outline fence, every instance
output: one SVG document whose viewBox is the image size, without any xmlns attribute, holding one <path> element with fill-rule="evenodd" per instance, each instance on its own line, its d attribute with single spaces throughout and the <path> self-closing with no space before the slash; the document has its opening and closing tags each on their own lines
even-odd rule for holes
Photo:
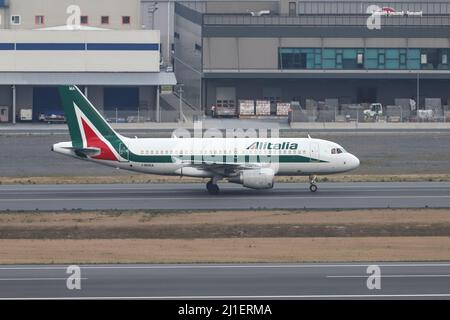
<svg viewBox="0 0 450 320">
<path fill-rule="evenodd" d="M 204 14 L 203 24 L 208 25 L 290 25 L 313 26 L 366 26 L 368 15 L 340 15 L 332 14 L 310 15 L 289 16 L 273 15 L 261 16 L 239 15 Z M 381 17 L 381 22 L 383 26 L 429 27 L 435 27 L 450 26 L 450 15 L 427 15 L 420 17 L 408 16 Z"/>
<path fill-rule="evenodd" d="M 157 112 L 153 109 L 144 109 L 124 110 L 117 108 L 112 110 L 108 110 L 101 112 L 102 114 L 109 123 L 136 123 L 157 122 L 191 122 L 196 121 L 202 118 L 203 114 L 198 110 L 182 110 L 181 115 L 179 109 L 175 109 L 171 108 L 169 109 L 161 107 L 159 115 L 159 121 Z"/>
<path fill-rule="evenodd" d="M 276 108 L 271 113 L 265 112 L 257 114 L 256 103 L 255 101 L 252 114 L 246 118 L 253 117 L 260 119 L 267 118 L 272 116 L 283 117 L 287 116 L 289 109 L 289 118 L 291 122 L 313 122 L 317 123 L 338 122 L 450 122 L 450 109 L 449 105 L 435 106 L 427 106 L 418 110 L 411 110 L 410 105 L 391 105 L 383 106 L 383 112 L 379 114 L 367 112 L 371 109 L 369 104 L 357 104 L 327 105 L 322 102 L 309 103 L 305 108 L 293 103 L 278 103 Z M 106 120 L 111 123 L 135 123 L 156 122 L 156 111 L 147 109 L 125 110 L 116 109 L 104 111 L 102 113 Z M 179 110 L 166 110 L 162 108 L 160 114 L 160 122 L 194 122 L 202 119 L 206 116 L 200 111 L 196 112 L 184 112 L 181 117 Z M 238 107 L 238 112 L 234 117 L 240 116 Z"/>
<path fill-rule="evenodd" d="M 396 105 L 390 106 L 385 106 L 383 112 L 379 114 L 376 112 L 370 112 L 369 106 L 357 105 L 344 105 L 338 107 L 318 109 L 320 108 L 311 108 L 307 110 L 299 108 L 292 108 L 290 119 L 291 122 L 312 122 L 316 123 L 339 122 L 354 122 L 358 123 L 363 122 L 388 122 L 392 123 L 409 122 L 450 122 L 450 111 L 448 106 L 443 106 L 441 110 L 431 109 L 412 110 L 408 107 L 404 107 Z"/>
</svg>

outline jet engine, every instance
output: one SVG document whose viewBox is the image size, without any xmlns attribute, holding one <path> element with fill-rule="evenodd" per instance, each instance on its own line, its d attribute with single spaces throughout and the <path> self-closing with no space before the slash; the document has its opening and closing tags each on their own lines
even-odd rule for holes
<svg viewBox="0 0 450 320">
<path fill-rule="evenodd" d="M 259 169 L 244 170 L 240 172 L 239 176 L 229 178 L 228 181 L 234 183 L 242 184 L 245 187 L 255 189 L 269 189 L 273 188 L 274 184 L 274 178 L 275 174 L 273 169 L 267 168 L 262 168 Z"/>
</svg>

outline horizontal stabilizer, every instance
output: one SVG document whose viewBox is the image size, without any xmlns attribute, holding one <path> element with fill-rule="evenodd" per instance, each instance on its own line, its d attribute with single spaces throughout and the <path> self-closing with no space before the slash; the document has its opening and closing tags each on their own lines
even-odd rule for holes
<svg viewBox="0 0 450 320">
<path fill-rule="evenodd" d="M 101 152 L 102 151 L 98 148 L 88 147 L 90 148 L 82 148 L 70 147 L 66 147 L 66 149 L 69 149 L 73 151 L 78 156 L 83 157 L 87 157 L 87 156 L 91 157 L 99 155 Z"/>
</svg>

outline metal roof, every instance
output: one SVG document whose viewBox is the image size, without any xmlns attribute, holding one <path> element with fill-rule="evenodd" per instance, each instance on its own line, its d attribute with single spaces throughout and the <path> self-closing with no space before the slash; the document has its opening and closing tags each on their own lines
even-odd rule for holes
<svg viewBox="0 0 450 320">
<path fill-rule="evenodd" d="M 174 72 L 145 73 L 132 73 L 116 72 L 118 73 L 95 72 L 77 73 L 79 72 L 69 73 L 27 72 L 0 72 L 0 85 L 97 85 L 112 86 L 116 85 L 125 86 L 145 86 L 168 85 L 175 85 L 177 82 Z"/>
</svg>

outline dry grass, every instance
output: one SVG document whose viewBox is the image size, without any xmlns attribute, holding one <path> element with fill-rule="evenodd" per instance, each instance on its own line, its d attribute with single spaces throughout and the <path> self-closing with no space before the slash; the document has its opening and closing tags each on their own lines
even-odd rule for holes
<svg viewBox="0 0 450 320">
<path fill-rule="evenodd" d="M 0 218 L 0 229 L 8 227 L 14 227 L 26 229 L 41 227 L 51 228 L 62 227 L 81 228 L 85 227 L 94 228 L 107 228 L 111 227 L 134 228 L 146 226 L 189 226 L 212 225 L 261 225 L 288 224 L 311 225 L 323 224 L 327 225 L 336 224 L 378 224 L 382 225 L 398 223 L 405 224 L 441 224 L 450 223 L 450 209 L 373 209 L 369 210 L 325 211 L 294 210 L 258 211 L 220 211 L 166 212 L 142 211 L 112 211 L 61 213 L 44 212 L 36 213 L 1 213 Z"/>
<path fill-rule="evenodd" d="M 67 213 L 7 213 L 0 215 L 0 235 L 14 231 L 17 238 L 0 237 L 0 264 L 58 263 L 159 263 L 234 262 L 301 262 L 366 261 L 417 261 L 450 260 L 450 237 L 448 232 L 450 217 L 450 209 L 417 209 L 413 210 L 395 209 L 378 210 L 330 211 L 232 211 L 170 213 L 144 212 L 89 212 Z M 362 236 L 336 235 L 326 237 L 324 231 L 318 232 L 318 226 L 325 230 L 331 226 L 344 230 L 354 228 L 363 232 Z M 248 231 L 256 227 L 262 236 L 222 236 L 227 227 L 238 227 Z M 288 234 L 276 235 L 273 230 L 285 228 L 303 228 L 308 233 L 293 237 Z M 400 226 L 407 230 L 407 235 L 385 236 L 392 226 Z M 414 226 L 419 226 L 428 232 L 425 236 L 418 236 L 412 231 Z M 364 234 L 365 229 L 380 232 L 380 237 Z M 125 230 L 126 237 L 118 239 L 114 231 Z M 446 233 L 438 237 L 434 231 L 443 226 Z M 196 231 L 201 233 L 199 237 L 185 238 Z M 168 237 L 164 238 L 158 234 L 162 229 Z M 82 238 L 66 237 L 72 235 L 82 234 Z M 47 238 L 55 232 L 56 238 Z M 202 229 L 212 233 L 204 235 Z M 144 232 L 151 233 L 148 238 Z"/>
<path fill-rule="evenodd" d="M 0 264 L 59 263 L 153 263 L 230 262 L 325 262 L 332 261 L 336 262 L 353 261 L 423 261 L 450 260 L 450 237 L 403 237 L 391 238 L 387 237 L 365 238 L 318 238 L 274 238 L 220 239 L 172 240 L 147 239 L 69 240 L 0 240 Z"/>
</svg>

